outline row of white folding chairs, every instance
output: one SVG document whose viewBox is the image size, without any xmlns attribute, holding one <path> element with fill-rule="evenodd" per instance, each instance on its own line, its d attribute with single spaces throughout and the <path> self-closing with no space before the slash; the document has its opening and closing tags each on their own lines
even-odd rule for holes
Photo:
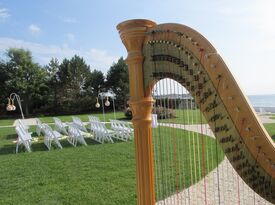
<svg viewBox="0 0 275 205">
<path fill-rule="evenodd" d="M 32 142 L 31 132 L 30 134 L 26 128 L 28 128 L 22 124 L 22 122 L 17 124 L 15 129 L 18 136 L 17 140 L 16 149 L 16 153 L 18 153 L 18 149 L 21 144 L 23 144 L 25 148 L 28 152 L 31 152 L 31 140 Z"/>
<path fill-rule="evenodd" d="M 44 143 L 48 149 L 49 150 L 51 149 L 52 143 L 53 142 L 55 143 L 57 147 L 61 149 L 63 148 L 59 141 L 62 137 L 62 135 L 58 132 L 54 130 L 48 125 L 44 123 L 43 125 L 42 123 L 42 128 L 44 135 Z"/>
<path fill-rule="evenodd" d="M 133 134 L 133 130 L 130 126 L 128 122 L 121 121 L 117 120 L 112 120 L 110 119 L 112 129 L 118 133 L 117 136 L 122 140 L 126 141 L 130 139 L 132 139 Z"/>
<path fill-rule="evenodd" d="M 109 142 L 114 143 L 112 137 L 117 138 L 116 135 L 117 133 L 112 130 L 107 129 L 104 123 L 102 122 L 94 121 L 90 123 L 90 128 L 94 136 L 94 140 L 99 141 L 97 142 L 104 143 L 105 141 Z"/>
<path fill-rule="evenodd" d="M 98 117 L 89 115 L 88 118 L 89 118 L 89 122 L 100 122 L 99 118 Z"/>
<path fill-rule="evenodd" d="M 84 132 L 80 130 L 78 125 L 73 122 L 74 123 L 68 124 L 68 135 L 67 139 L 69 143 L 70 143 L 74 146 L 76 146 L 78 142 L 81 144 L 85 145 L 86 146 L 87 144 L 84 138 L 85 132 Z"/>
<path fill-rule="evenodd" d="M 88 132 L 84 124 L 81 120 L 80 118 L 76 117 L 72 117 L 73 121 L 73 122 L 77 128 L 84 132 Z"/>
<path fill-rule="evenodd" d="M 53 117 L 53 118 L 55 125 L 55 129 L 59 132 L 63 134 L 68 136 L 68 131 L 67 133 L 66 126 L 67 126 L 65 122 L 64 124 L 59 118 L 55 117 Z"/>
</svg>

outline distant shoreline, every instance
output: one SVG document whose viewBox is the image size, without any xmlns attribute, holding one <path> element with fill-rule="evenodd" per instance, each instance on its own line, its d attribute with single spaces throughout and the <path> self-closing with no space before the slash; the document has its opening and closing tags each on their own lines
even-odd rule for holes
<svg viewBox="0 0 275 205">
<path fill-rule="evenodd" d="M 275 107 L 267 107 L 259 106 L 255 106 L 254 108 L 256 112 L 261 113 L 275 113 Z"/>
</svg>

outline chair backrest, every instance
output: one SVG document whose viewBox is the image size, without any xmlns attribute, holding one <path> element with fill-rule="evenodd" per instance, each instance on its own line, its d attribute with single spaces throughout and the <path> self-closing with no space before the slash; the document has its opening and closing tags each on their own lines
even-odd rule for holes
<svg viewBox="0 0 275 205">
<path fill-rule="evenodd" d="M 76 117 L 72 117 L 74 123 L 81 125 L 83 125 L 83 124 L 80 118 Z"/>
<path fill-rule="evenodd" d="M 39 118 L 35 118 L 36 123 L 38 126 L 42 126 L 42 123 L 40 119 Z"/>
<path fill-rule="evenodd" d="M 23 129 L 27 130 L 30 128 L 26 125 L 25 124 L 21 119 L 18 119 L 16 124 L 19 125 L 21 125 Z"/>
<path fill-rule="evenodd" d="M 95 116 L 88 116 L 90 122 L 100 122 L 99 118 Z"/>
<path fill-rule="evenodd" d="M 62 122 L 59 118 L 53 117 L 55 125 L 56 130 L 57 130 L 65 134 L 67 134 L 67 132 L 66 128 L 65 128 L 63 123 Z"/>
<path fill-rule="evenodd" d="M 53 121 L 54 119 L 55 124 L 62 125 L 62 121 L 58 118 L 57 117 L 53 117 Z"/>
<path fill-rule="evenodd" d="M 46 136 L 51 137 L 55 137 L 55 136 L 51 127 L 48 125 L 44 123 L 43 122 L 42 126 L 44 130 Z"/>
<path fill-rule="evenodd" d="M 27 132 L 26 131 L 22 126 L 23 125 L 17 125 L 15 129 L 16 129 L 16 132 L 18 136 L 20 141 L 32 140 L 31 139 L 31 135 Z"/>
<path fill-rule="evenodd" d="M 73 123 L 69 125 L 68 126 L 68 134 L 71 136 L 76 137 L 81 135 L 80 130 L 78 128 L 78 124 Z"/>
</svg>

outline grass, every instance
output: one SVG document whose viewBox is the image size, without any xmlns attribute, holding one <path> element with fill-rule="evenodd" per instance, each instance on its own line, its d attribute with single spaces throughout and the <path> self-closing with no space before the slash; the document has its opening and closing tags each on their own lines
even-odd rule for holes
<svg viewBox="0 0 275 205">
<path fill-rule="evenodd" d="M 201 122 L 205 123 L 205 120 L 203 116 L 201 121 L 200 116 L 200 111 L 198 110 L 190 110 L 188 111 L 180 109 L 175 109 L 176 110 L 173 110 L 174 114 L 174 118 L 169 119 L 165 119 L 159 120 L 161 122 L 187 124 L 192 124 L 201 123 Z M 64 115 L 54 116 L 59 118 L 64 122 L 71 122 L 72 120 L 72 116 L 74 116 L 78 117 L 83 121 L 87 122 L 88 120 L 88 115 L 91 115 L 99 117 L 101 121 L 104 121 L 104 117 L 102 113 L 89 113 L 91 114 L 70 115 Z M 15 119 L 1 119 L 0 122 L 0 126 L 10 126 L 14 124 Z M 47 123 L 53 123 L 53 116 L 40 116 L 42 117 L 38 117 L 42 122 Z M 120 120 L 128 120 L 125 116 L 123 112 L 116 112 L 116 118 Z M 105 113 L 105 120 L 109 122 L 109 119 L 114 119 L 114 113 L 112 112 L 109 112 Z"/>
<path fill-rule="evenodd" d="M 77 148 L 68 147 L 62 150 L 41 151 L 37 151 L 33 153 L 23 153 L 16 155 L 2 155 L 0 161 L 1 165 L 0 174 L 0 204 L 59 204 L 126 204 L 136 204 L 135 189 L 135 169 L 133 151 L 133 144 L 131 143 L 122 143 L 98 145 L 83 147 L 75 147 Z"/>
<path fill-rule="evenodd" d="M 135 171 L 134 148 L 133 142 L 117 142 L 114 144 L 98 144 L 87 138 L 88 146 L 79 146 L 74 148 L 65 141 L 61 142 L 64 149 L 60 150 L 54 149 L 50 151 L 46 151 L 45 145 L 41 142 L 32 144 L 33 153 L 22 153 L 22 147 L 18 155 L 12 154 L 16 146 L 10 142 L 16 138 L 13 128 L 1 128 L 0 131 L 0 162 L 1 166 L 0 173 L 0 204 L 92 204 L 102 205 L 105 204 L 136 204 L 135 181 Z M 200 144 L 196 144 L 197 138 L 189 132 L 180 132 L 184 134 L 176 136 L 177 141 L 185 141 L 196 145 L 198 149 L 201 149 Z M 163 151 L 162 155 L 164 160 L 171 171 L 166 173 L 166 177 L 172 185 L 174 178 L 170 177 L 169 173 L 173 173 L 173 167 L 170 163 L 169 155 L 165 155 Z M 183 155 L 179 155 L 183 161 L 194 167 L 196 163 L 201 162 L 200 153 L 191 157 L 195 160 L 183 159 Z M 191 169 L 187 168 L 179 175 L 187 180 L 191 175 Z M 203 175 L 196 168 L 196 181 L 193 174 L 192 184 L 199 180 Z M 157 146 L 160 139 L 164 138 L 164 135 L 159 135 L 154 130 L 154 137 Z M 171 132 L 172 128 L 160 128 L 162 133 Z M 173 147 L 169 140 L 165 147 L 167 150 Z M 211 148 L 215 140 L 209 138 Z M 186 149 L 185 154 L 186 158 L 191 150 Z M 171 193 L 175 191 L 175 186 L 171 186 Z M 190 181 L 183 186 L 186 187 L 191 185 Z M 173 130 L 179 133 L 178 129 Z M 31 127 L 32 131 L 35 128 Z M 212 166 L 208 171 L 213 168 Z"/>
<path fill-rule="evenodd" d="M 274 141 L 275 141 L 275 123 L 267 123 L 269 124 L 264 124 L 264 126 L 269 134 L 271 136 Z"/>
<path fill-rule="evenodd" d="M 170 119 L 160 119 L 159 122 L 171 123 L 186 124 L 191 124 L 204 123 L 206 122 L 204 118 L 201 114 L 200 110 L 196 109 L 197 110 L 188 110 L 188 111 L 184 109 L 174 109 L 173 111 L 174 117 Z"/>
<path fill-rule="evenodd" d="M 156 129 L 155 128 L 153 133 L 154 147 L 154 157 L 157 162 L 155 165 L 156 181 L 155 179 L 156 197 L 159 200 L 163 199 L 176 193 L 177 190 L 180 191 L 201 180 L 204 176 L 204 170 L 206 175 L 217 166 L 224 158 L 224 153 L 218 144 L 216 144 L 216 139 L 196 133 L 166 127 L 160 127 Z M 204 165 L 202 158 L 202 142 L 204 145 Z"/>
<path fill-rule="evenodd" d="M 38 117 L 42 122 L 47 123 L 53 123 L 53 117 L 57 117 L 61 119 L 62 121 L 67 122 L 71 122 L 72 120 L 72 116 L 75 116 L 80 118 L 81 120 L 86 122 L 90 120 L 88 120 L 88 115 L 91 115 L 99 117 L 101 121 L 104 121 L 104 117 L 102 113 L 92 113 L 88 114 L 72 115 L 64 115 L 54 116 L 50 116 L 42 117 L 44 116 Z M 0 122 L 0 126 L 10 126 L 14 124 L 15 119 L 1 119 Z M 114 113 L 112 112 L 108 112 L 106 113 L 105 114 L 105 120 L 108 121 L 110 120 L 108 119 L 114 119 Z M 124 120 L 126 119 L 124 113 L 122 112 L 116 112 L 116 118 L 120 120 Z"/>
<path fill-rule="evenodd" d="M 0 163 L 1 167 L 0 172 L 0 204 L 24 204 L 28 205 L 37 204 L 95 204 L 99 205 L 116 204 L 123 204 L 127 205 L 136 204 L 134 146 L 133 142 L 117 142 L 114 144 L 99 144 L 88 138 L 86 139 L 88 146 L 79 146 L 74 148 L 65 140 L 60 143 L 65 148 L 61 150 L 55 149 L 48 152 L 43 142 L 33 143 L 32 147 L 33 153 L 23 153 L 23 147 L 18 155 L 14 154 L 16 145 L 11 142 L 16 139 L 14 128 L 8 127 L 6 128 L 0 128 Z M 214 138 L 207 137 L 191 132 L 170 128 L 159 127 L 153 131 L 154 149 L 155 160 L 157 161 L 155 168 L 156 177 L 155 182 L 156 192 L 156 196 L 158 200 L 170 195 L 197 182 L 203 177 L 202 166 L 202 139 L 204 139 L 205 157 L 205 168 L 207 173 L 214 169 L 224 156 L 218 145 L 216 153 L 216 142 Z M 275 124 L 264 124 L 270 135 L 275 135 Z M 31 126 L 30 130 L 34 131 L 35 127 Z"/>
<path fill-rule="evenodd" d="M 15 120 L 13 119 L 0 119 L 0 126 L 9 126 L 13 125 L 13 124 Z"/>
</svg>

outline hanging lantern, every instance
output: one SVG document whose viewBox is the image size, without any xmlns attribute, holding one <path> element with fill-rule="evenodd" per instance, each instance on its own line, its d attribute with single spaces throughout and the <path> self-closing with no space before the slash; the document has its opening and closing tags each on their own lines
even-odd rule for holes
<svg viewBox="0 0 275 205">
<path fill-rule="evenodd" d="M 7 112 L 8 111 L 12 111 L 13 110 L 13 106 L 11 104 L 11 100 L 12 99 L 8 98 L 8 103 L 6 107 Z"/>
<path fill-rule="evenodd" d="M 16 110 L 16 106 L 14 104 L 14 99 L 12 99 L 11 108 L 12 106 L 12 111 L 15 111 Z"/>
<path fill-rule="evenodd" d="M 105 102 L 105 106 L 107 107 L 110 106 L 110 102 L 108 98 L 108 95 L 107 98 Z"/>
<path fill-rule="evenodd" d="M 100 105 L 98 101 L 98 97 L 97 96 L 96 101 L 97 101 L 95 105 L 96 108 L 100 108 Z"/>
</svg>

